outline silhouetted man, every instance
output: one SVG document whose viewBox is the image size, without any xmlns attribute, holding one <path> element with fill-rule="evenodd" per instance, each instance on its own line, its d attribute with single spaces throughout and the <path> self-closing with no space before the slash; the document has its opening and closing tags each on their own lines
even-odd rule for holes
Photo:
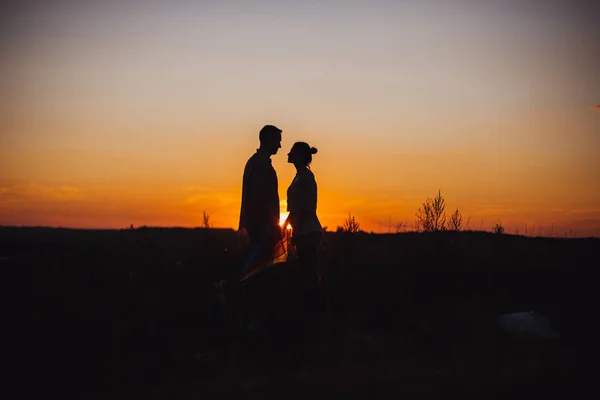
<svg viewBox="0 0 600 400">
<path fill-rule="evenodd" d="M 243 177 L 242 198 L 239 227 L 240 231 L 246 230 L 249 237 L 251 251 L 255 251 L 259 245 L 265 250 L 270 249 L 275 242 L 280 239 L 281 229 L 279 225 L 280 211 L 277 174 L 272 165 L 271 156 L 277 153 L 281 145 L 281 134 L 282 130 L 272 125 L 265 125 L 259 133 L 260 147 L 249 159 L 246 164 Z"/>
</svg>

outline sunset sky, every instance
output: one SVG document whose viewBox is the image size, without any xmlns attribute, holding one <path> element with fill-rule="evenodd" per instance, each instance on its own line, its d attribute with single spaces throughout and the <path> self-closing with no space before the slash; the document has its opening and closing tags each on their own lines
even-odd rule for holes
<svg viewBox="0 0 600 400">
<path fill-rule="evenodd" d="M 258 146 L 258 130 L 267 123 L 283 128 L 282 150 L 272 160 L 278 174 L 282 212 L 285 208 L 285 192 L 295 173 L 285 156 L 295 141 L 305 141 L 319 149 L 311 164 L 319 186 L 318 216 L 332 230 L 351 212 L 367 231 L 384 232 L 400 221 L 412 226 L 418 205 L 441 189 L 449 212 L 458 206 L 473 229 L 487 229 L 500 220 L 508 230 L 540 229 L 545 233 L 600 236 L 600 8 L 591 1 L 546 0 L 423 0 L 317 1 L 313 0 L 195 1 L 2 1 L 0 16 L 0 225 L 33 225 L 97 228 L 140 226 L 201 226 L 203 209 L 210 214 L 216 227 L 238 228 L 243 166 Z"/>
</svg>

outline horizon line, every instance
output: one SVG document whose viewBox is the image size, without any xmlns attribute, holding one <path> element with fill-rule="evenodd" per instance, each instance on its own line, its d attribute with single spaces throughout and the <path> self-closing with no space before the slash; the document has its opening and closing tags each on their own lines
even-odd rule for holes
<svg viewBox="0 0 600 400">
<path fill-rule="evenodd" d="M 235 232 L 238 231 L 230 227 L 208 227 L 196 226 L 192 227 L 178 226 L 155 226 L 141 225 L 136 227 L 114 228 L 73 227 L 59 226 L 35 225 L 0 225 L 0 229 L 48 229 L 63 230 L 86 231 L 133 231 L 143 229 L 178 229 L 195 230 L 199 229 L 204 230 L 218 230 Z M 500 235 L 489 230 L 467 229 L 463 229 L 456 231 L 445 229 L 447 230 L 428 232 L 422 232 L 414 230 L 407 230 L 399 232 L 390 232 L 360 231 L 356 233 L 376 235 L 392 235 L 412 233 L 484 233 L 502 236 L 502 235 L 519 236 L 530 238 L 567 239 L 600 239 L 600 236 L 575 236 L 571 234 L 567 236 L 565 231 L 565 236 L 559 235 L 550 236 L 548 235 L 532 235 L 521 233 L 515 233 L 505 232 Z M 326 233 L 339 233 L 335 230 L 327 230 Z"/>
</svg>

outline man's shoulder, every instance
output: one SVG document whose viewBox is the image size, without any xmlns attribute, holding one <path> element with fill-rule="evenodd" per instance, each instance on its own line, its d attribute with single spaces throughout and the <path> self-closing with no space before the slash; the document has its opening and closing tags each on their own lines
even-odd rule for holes
<svg viewBox="0 0 600 400">
<path fill-rule="evenodd" d="M 265 168 L 271 166 L 271 159 L 268 157 L 266 157 L 258 152 L 256 152 L 247 160 L 246 164 L 246 168 Z"/>
</svg>

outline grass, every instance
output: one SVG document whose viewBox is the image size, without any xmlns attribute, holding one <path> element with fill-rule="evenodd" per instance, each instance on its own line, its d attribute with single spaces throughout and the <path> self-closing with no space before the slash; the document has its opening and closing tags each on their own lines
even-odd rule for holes
<svg viewBox="0 0 600 400">
<path fill-rule="evenodd" d="M 587 260 L 598 260 L 599 239 L 535 238 L 477 232 L 400 233 L 396 234 L 328 233 L 320 253 L 324 278 L 322 297 L 311 297 L 300 272 L 292 263 L 272 269 L 248 283 L 243 296 L 235 285 L 229 285 L 229 299 L 240 308 L 244 306 L 273 329 L 267 331 L 243 331 L 223 320 L 212 284 L 224 278 L 234 282 L 246 253 L 232 230 L 147 228 L 134 230 L 97 231 L 0 227 L 0 258 L 14 319 L 13 365 L 31 383 L 23 387 L 48 393 L 75 392 L 82 398 L 125 398 L 148 396 L 155 398 L 241 397 L 250 398 L 329 396 L 334 395 L 359 398 L 382 395 L 436 398 L 452 394 L 511 398 L 533 394 L 575 394 L 584 371 L 577 358 L 591 342 L 590 325 L 586 320 L 597 300 L 592 286 L 592 264 Z M 494 320 L 499 314 L 530 310 L 546 315 L 562 336 L 559 342 L 515 341 L 495 329 Z"/>
</svg>

